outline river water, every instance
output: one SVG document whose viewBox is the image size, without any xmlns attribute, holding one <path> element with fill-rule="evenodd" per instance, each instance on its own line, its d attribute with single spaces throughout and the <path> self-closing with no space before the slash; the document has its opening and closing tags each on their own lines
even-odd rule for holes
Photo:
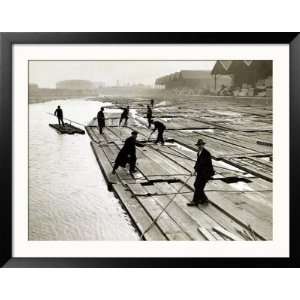
<svg viewBox="0 0 300 300">
<path fill-rule="evenodd" d="M 120 240 L 137 240 L 138 236 L 128 217 L 118 201 L 112 193 L 108 191 L 106 183 L 92 151 L 88 135 L 60 135 L 53 129 L 49 127 L 48 123 L 57 123 L 57 119 L 47 113 L 53 113 L 57 105 L 61 105 L 65 117 L 86 125 L 97 113 L 102 103 L 80 99 L 76 100 L 53 101 L 29 105 L 29 240 Z"/>
</svg>

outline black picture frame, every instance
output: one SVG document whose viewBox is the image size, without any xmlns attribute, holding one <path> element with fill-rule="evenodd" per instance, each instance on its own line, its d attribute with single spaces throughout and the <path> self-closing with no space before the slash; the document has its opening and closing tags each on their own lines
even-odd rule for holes
<svg viewBox="0 0 300 300">
<path fill-rule="evenodd" d="M 0 266 L 9 267 L 172 267 L 294 267 L 300 267 L 300 252 L 298 239 L 299 235 L 299 208 L 296 185 L 299 178 L 298 174 L 300 169 L 299 160 L 297 128 L 300 128 L 300 119 L 297 114 L 300 110 L 300 35 L 295 33 L 158 33 L 150 33 L 0 33 L 0 53 L 1 59 L 0 63 L 1 77 L 0 85 L 1 95 L 0 108 L 1 156 L 1 178 L 0 183 L 1 187 L 0 214 Z M 129 258 L 125 257 L 113 258 L 17 258 L 12 256 L 12 149 L 12 52 L 14 44 L 289 44 L 290 50 L 290 175 L 290 258 L 284 258 L 197 258 Z"/>
</svg>

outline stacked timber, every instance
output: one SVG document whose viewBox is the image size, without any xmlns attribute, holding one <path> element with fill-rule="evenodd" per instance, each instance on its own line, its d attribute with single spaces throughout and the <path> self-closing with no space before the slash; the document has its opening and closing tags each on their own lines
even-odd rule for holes
<svg viewBox="0 0 300 300">
<path fill-rule="evenodd" d="M 118 127 L 118 116 L 106 109 L 106 116 L 115 122 L 109 122 L 100 136 L 96 120 L 92 120 L 86 128 L 91 140 L 91 145 L 97 161 L 110 189 L 117 196 L 143 238 L 147 240 L 214 241 L 241 241 L 272 240 L 273 217 L 272 212 L 272 109 L 260 103 L 255 105 L 218 103 L 208 98 L 204 106 L 199 108 L 199 103 L 192 100 L 188 103 L 177 100 L 173 103 L 155 107 L 153 112 L 157 119 L 165 123 L 167 128 L 166 135 L 171 142 L 162 146 L 153 144 L 153 140 L 149 140 L 150 131 L 147 127 L 147 121 L 144 117 L 146 102 L 135 101 L 131 99 L 135 111 L 126 127 Z M 216 174 L 206 185 L 206 193 L 209 199 L 209 204 L 196 207 L 186 206 L 193 199 L 195 175 L 192 175 L 197 155 L 195 144 L 199 138 L 203 139 L 213 158 L 213 163 Z M 112 174 L 114 162 L 126 138 L 130 136 L 132 130 L 139 132 L 138 139 L 145 142 L 145 146 L 137 149 L 137 170 L 133 178 L 126 169 L 118 168 L 116 175 Z"/>
</svg>

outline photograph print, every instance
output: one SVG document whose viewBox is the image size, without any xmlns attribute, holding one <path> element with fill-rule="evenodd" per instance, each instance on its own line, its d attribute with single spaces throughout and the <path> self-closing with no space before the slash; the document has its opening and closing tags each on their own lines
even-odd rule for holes
<svg viewBox="0 0 300 300">
<path fill-rule="evenodd" d="M 227 242 L 244 241 L 253 242 L 273 240 L 273 111 L 272 107 L 273 89 L 273 60 L 225 60 L 178 61 L 156 60 L 152 61 L 100 60 L 32 60 L 28 62 L 28 94 L 29 158 L 28 241 L 172 241 Z"/>
</svg>

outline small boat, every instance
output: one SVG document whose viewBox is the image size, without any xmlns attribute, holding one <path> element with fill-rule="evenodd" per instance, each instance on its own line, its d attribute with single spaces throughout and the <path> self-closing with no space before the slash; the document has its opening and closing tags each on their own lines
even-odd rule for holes
<svg viewBox="0 0 300 300">
<path fill-rule="evenodd" d="M 57 130 L 59 133 L 64 134 L 72 134 L 76 133 L 81 134 L 85 134 L 85 131 L 70 124 L 65 123 L 64 126 L 57 124 L 49 124 L 49 126 Z"/>
</svg>

